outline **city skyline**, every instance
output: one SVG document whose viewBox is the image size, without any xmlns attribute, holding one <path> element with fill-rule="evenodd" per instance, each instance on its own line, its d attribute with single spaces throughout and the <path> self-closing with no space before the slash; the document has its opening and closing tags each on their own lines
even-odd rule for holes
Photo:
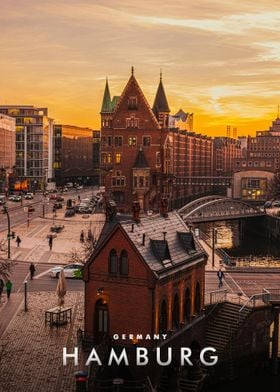
<svg viewBox="0 0 280 392">
<path fill-rule="evenodd" d="M 257 4 L 251 0 L 226 2 L 201 0 L 196 5 L 178 1 L 174 4 L 170 1 L 163 2 L 156 0 L 141 4 L 125 0 L 83 1 L 62 1 L 58 4 L 51 0 L 42 2 L 14 0 L 2 4 L 0 46 L 2 57 L 0 67 L 1 83 L 0 104 L 29 104 L 48 107 L 50 115 L 57 122 L 91 127 L 96 129 L 100 127 L 100 110 L 106 77 L 108 76 L 111 95 L 120 95 L 130 75 L 131 65 L 135 67 L 135 75 L 151 107 L 155 96 L 161 68 L 163 73 L 163 81 L 171 112 L 174 113 L 181 108 L 185 111 L 194 113 L 194 130 L 211 136 L 226 135 L 226 125 L 237 128 L 239 135 L 255 134 L 257 130 L 267 129 L 277 116 L 277 106 L 280 101 L 278 89 L 280 53 L 278 29 L 280 18 L 277 1 L 261 1 Z"/>
</svg>

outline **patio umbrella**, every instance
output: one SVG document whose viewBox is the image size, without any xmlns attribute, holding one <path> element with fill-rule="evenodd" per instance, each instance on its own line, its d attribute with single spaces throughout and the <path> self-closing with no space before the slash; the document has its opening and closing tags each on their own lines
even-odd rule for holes
<svg viewBox="0 0 280 392">
<path fill-rule="evenodd" d="M 64 297 L 66 293 L 67 290 L 66 285 L 66 281 L 65 277 L 64 270 L 62 269 L 59 275 L 59 277 L 57 285 L 56 291 L 58 298 L 58 306 L 61 307 L 64 303 Z"/>
</svg>

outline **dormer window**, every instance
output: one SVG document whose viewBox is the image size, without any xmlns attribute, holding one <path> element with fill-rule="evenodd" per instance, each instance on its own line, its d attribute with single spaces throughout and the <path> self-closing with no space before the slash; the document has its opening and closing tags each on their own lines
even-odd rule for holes
<svg viewBox="0 0 280 392">
<path fill-rule="evenodd" d="M 137 110 L 137 97 L 135 96 L 131 96 L 130 98 L 129 96 L 128 103 L 128 110 Z"/>
</svg>

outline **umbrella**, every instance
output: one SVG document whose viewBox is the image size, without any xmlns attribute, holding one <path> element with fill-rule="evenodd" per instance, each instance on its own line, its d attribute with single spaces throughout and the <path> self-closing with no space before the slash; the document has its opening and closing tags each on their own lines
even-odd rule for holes
<svg viewBox="0 0 280 392">
<path fill-rule="evenodd" d="M 59 277 L 57 285 L 56 291 L 58 298 L 58 306 L 61 307 L 64 303 L 64 297 L 66 293 L 66 281 L 65 277 L 64 270 L 62 269 L 59 275 Z"/>
</svg>

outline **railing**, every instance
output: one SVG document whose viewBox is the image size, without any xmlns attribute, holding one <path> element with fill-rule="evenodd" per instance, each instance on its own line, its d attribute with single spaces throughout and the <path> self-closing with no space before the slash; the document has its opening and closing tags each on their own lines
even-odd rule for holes
<svg viewBox="0 0 280 392">
<path fill-rule="evenodd" d="M 147 392 L 155 392 L 156 390 L 154 389 L 150 379 L 148 375 L 147 378 Z"/>
<path fill-rule="evenodd" d="M 241 315 L 242 317 L 243 312 L 249 308 L 255 308 L 257 304 L 261 304 L 259 305 L 266 303 L 264 300 L 264 292 L 256 294 L 253 295 L 249 298 L 248 299 L 240 309 L 238 315 L 238 323 L 240 323 Z M 259 301 L 261 302 L 256 302 Z"/>
<path fill-rule="evenodd" d="M 208 293 L 205 294 L 208 295 L 209 295 L 209 302 L 205 301 L 206 303 L 211 305 L 214 304 L 226 301 L 227 297 L 228 290 L 224 289 L 220 290 L 218 290 L 212 291 Z"/>
<path fill-rule="evenodd" d="M 215 253 L 222 259 L 225 264 L 230 265 L 231 265 L 231 258 L 227 252 L 220 248 L 217 248 L 215 245 Z M 205 242 L 206 242 L 208 246 L 212 249 L 212 238 L 205 233 L 201 231 L 200 232 L 199 237 Z"/>
<path fill-rule="evenodd" d="M 238 257 L 231 257 L 231 264 L 237 267 L 244 267 L 253 268 L 257 267 L 266 268 L 280 268 L 280 260 L 279 258 L 275 258 L 271 256 L 267 255 L 266 257 L 262 256 L 258 256 Z"/>
<path fill-rule="evenodd" d="M 264 287 L 263 292 L 263 302 L 270 304 L 274 302 L 279 302 L 280 304 L 280 288 L 275 288 L 265 289 Z"/>
</svg>

